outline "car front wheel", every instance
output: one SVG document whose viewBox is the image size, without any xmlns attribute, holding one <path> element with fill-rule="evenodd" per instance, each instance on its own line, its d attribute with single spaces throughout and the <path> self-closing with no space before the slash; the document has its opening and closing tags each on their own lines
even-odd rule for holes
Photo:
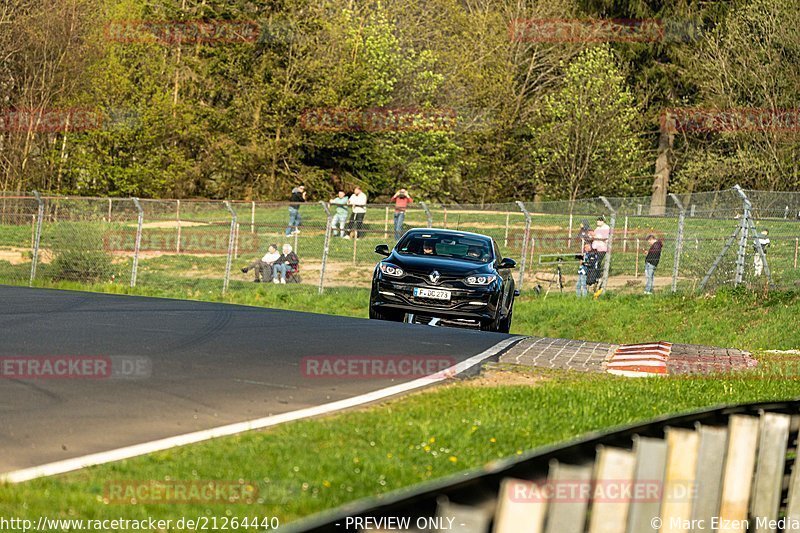
<svg viewBox="0 0 800 533">
<path fill-rule="evenodd" d="M 369 312 L 369 318 L 373 320 L 381 320 L 388 321 L 403 322 L 405 312 L 389 309 L 383 309 L 377 308 L 377 309 L 370 305 Z"/>
<path fill-rule="evenodd" d="M 498 327 L 497 331 L 501 333 L 509 333 L 511 326 L 513 314 L 513 301 L 511 306 L 507 315 L 503 318 L 498 321 Z"/>
</svg>

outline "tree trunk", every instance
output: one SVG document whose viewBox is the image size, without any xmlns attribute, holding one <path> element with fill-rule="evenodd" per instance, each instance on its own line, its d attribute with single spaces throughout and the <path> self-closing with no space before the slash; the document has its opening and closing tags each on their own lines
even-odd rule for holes
<svg viewBox="0 0 800 533">
<path fill-rule="evenodd" d="M 652 188 L 652 193 L 650 209 L 649 215 L 664 215 L 666 211 L 667 196 L 669 187 L 670 169 L 670 156 L 674 141 L 674 125 L 673 120 L 668 113 L 664 118 L 659 139 L 658 152 L 655 168 L 655 176 Z"/>
</svg>

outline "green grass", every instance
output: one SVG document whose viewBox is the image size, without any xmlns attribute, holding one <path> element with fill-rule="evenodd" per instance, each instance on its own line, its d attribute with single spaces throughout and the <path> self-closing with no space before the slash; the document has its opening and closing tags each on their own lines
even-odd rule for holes
<svg viewBox="0 0 800 533">
<path fill-rule="evenodd" d="M 299 421 L 268 430 L 244 434 L 105 465 L 62 476 L 11 486 L 0 486 L 0 516 L 95 518 L 178 518 L 182 516 L 278 516 L 283 523 L 363 497 L 370 496 L 450 474 L 537 447 L 566 440 L 586 432 L 710 405 L 791 398 L 800 395 L 800 381 L 730 377 L 691 380 L 676 378 L 626 379 L 603 376 L 539 373 L 544 379 L 536 386 L 480 387 L 466 384 L 441 387 L 369 408 L 317 420 Z M 212 480 L 241 480 L 258 488 L 259 499 L 253 503 L 142 504 L 104 502 L 108 482 L 130 482 Z M 431 406 L 436 406 L 436 416 L 431 416 Z"/>
<path fill-rule="evenodd" d="M 371 496 L 472 468 L 537 447 L 571 439 L 587 432 L 648 419 L 660 415 L 720 404 L 787 399 L 800 396 L 800 379 L 781 379 L 769 357 L 761 356 L 764 372 L 700 378 L 625 379 L 606 375 L 532 371 L 539 380 L 532 386 L 486 387 L 464 382 L 436 388 L 385 403 L 324 418 L 294 422 L 266 430 L 216 440 L 17 485 L 0 485 L 0 516 L 82 518 L 179 518 L 183 516 L 235 517 L 278 516 L 282 524 L 362 497 Z M 800 331 L 795 326 L 800 309 L 800 293 L 774 292 L 767 296 L 743 291 L 721 291 L 715 297 L 606 295 L 597 300 L 554 294 L 544 298 L 527 295 L 518 300 L 513 333 L 618 342 L 664 340 L 736 347 L 755 350 L 800 348 Z M 234 284 L 226 296 L 220 294 L 217 280 L 193 279 L 179 286 L 164 283 L 135 289 L 119 284 L 87 285 L 61 282 L 50 286 L 118 293 L 207 300 L 360 317 L 365 317 L 368 292 L 363 289 L 328 289 L 319 297 L 311 286 Z M 213 480 L 249 483 L 258 489 L 258 499 L 252 503 L 221 503 L 210 501 L 189 504 L 121 503 L 104 501 L 109 482 L 148 482 Z"/>
</svg>

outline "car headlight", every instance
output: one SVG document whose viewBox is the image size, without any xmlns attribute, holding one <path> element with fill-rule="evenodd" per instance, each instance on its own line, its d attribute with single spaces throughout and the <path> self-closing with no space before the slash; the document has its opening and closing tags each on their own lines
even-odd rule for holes
<svg viewBox="0 0 800 533">
<path fill-rule="evenodd" d="M 465 283 L 468 285 L 481 286 L 489 285 L 497 279 L 497 275 L 491 274 L 489 275 L 484 275 L 470 276 L 465 279 Z"/>
<path fill-rule="evenodd" d="M 379 264 L 381 272 L 387 275 L 395 277 L 401 277 L 404 275 L 404 271 L 400 268 L 390 264 L 386 263 L 381 263 Z"/>
</svg>

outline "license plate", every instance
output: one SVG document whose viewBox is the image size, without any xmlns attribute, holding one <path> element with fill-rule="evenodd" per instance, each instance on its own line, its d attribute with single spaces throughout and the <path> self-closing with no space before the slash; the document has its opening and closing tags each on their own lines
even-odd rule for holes
<svg viewBox="0 0 800 533">
<path fill-rule="evenodd" d="M 414 297 L 425 298 L 449 301 L 451 298 L 451 292 L 446 290 L 432 289 L 423 288 L 415 287 L 413 291 Z"/>
</svg>

